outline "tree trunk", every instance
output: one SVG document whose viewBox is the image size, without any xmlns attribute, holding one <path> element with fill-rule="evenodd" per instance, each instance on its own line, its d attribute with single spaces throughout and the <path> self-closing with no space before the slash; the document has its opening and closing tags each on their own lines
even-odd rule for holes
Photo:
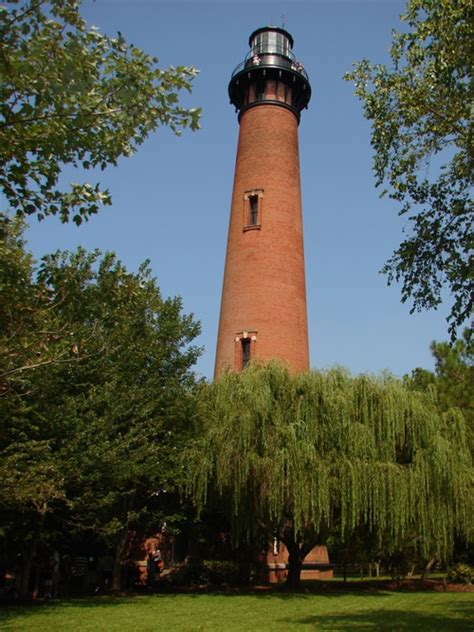
<svg viewBox="0 0 474 632">
<path fill-rule="evenodd" d="M 111 588 L 113 592 L 120 592 L 122 588 L 122 563 L 129 537 L 128 524 L 122 531 L 119 537 L 119 540 L 116 547 L 112 575 L 112 583 Z"/>
<path fill-rule="evenodd" d="M 31 545 L 26 549 L 24 551 L 22 558 L 20 576 L 20 580 L 18 584 L 18 596 L 22 599 L 26 599 L 29 595 L 29 588 L 31 580 L 31 571 L 34 558 L 35 557 L 39 539 L 39 530 L 33 538 Z"/>
<path fill-rule="evenodd" d="M 297 537 L 292 525 L 292 521 L 288 521 L 284 529 L 280 534 L 280 539 L 284 544 L 288 551 L 288 572 L 286 581 L 286 585 L 292 589 L 299 589 L 301 581 L 301 573 L 303 562 L 308 553 L 312 550 L 318 541 L 318 539 L 312 529 L 305 530 L 302 539 L 301 544 L 297 541 Z"/>
<path fill-rule="evenodd" d="M 34 552 L 28 550 L 24 552 L 23 558 L 21 564 L 20 576 L 20 580 L 18 584 L 18 594 L 21 600 L 28 598 L 32 563 L 34 555 Z"/>
<path fill-rule="evenodd" d="M 344 583 L 347 583 L 347 564 L 345 558 L 343 561 L 343 579 Z"/>
<path fill-rule="evenodd" d="M 296 542 L 290 545 L 286 544 L 289 553 L 288 564 L 288 573 L 286 582 L 288 586 L 292 589 L 297 589 L 300 587 L 302 562 L 300 548 Z"/>
<path fill-rule="evenodd" d="M 431 570 L 436 561 L 435 558 L 431 558 L 427 564 L 426 565 L 421 576 L 421 580 L 425 580 L 428 574 Z"/>
</svg>

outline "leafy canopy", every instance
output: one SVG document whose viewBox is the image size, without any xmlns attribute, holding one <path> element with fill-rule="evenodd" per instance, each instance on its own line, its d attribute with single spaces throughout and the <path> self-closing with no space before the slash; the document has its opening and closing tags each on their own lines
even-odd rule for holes
<svg viewBox="0 0 474 632">
<path fill-rule="evenodd" d="M 253 539 L 262 524 L 278 532 L 286 544 L 284 532 L 290 523 L 298 541 L 303 541 L 308 533 L 314 536 L 306 552 L 325 534 L 337 531 L 343 541 L 348 541 L 360 526 L 382 539 L 387 550 L 393 550 L 409 534 L 416 532 L 425 553 L 434 550 L 441 559 L 449 552 L 456 532 L 469 533 L 471 528 L 473 471 L 466 443 L 464 419 L 454 410 L 441 414 L 431 396 L 411 391 L 393 377 L 350 376 L 342 370 L 303 373 L 292 377 L 284 367 L 271 365 L 251 367 L 239 374 L 227 374 L 205 390 L 201 411 L 202 423 L 194 446 L 184 453 L 188 479 L 188 490 L 200 508 L 205 505 L 209 496 L 220 498 L 221 506 L 228 508 L 236 540 Z"/>
<path fill-rule="evenodd" d="M 129 529 L 145 529 L 153 519 L 155 526 L 180 511 L 174 500 L 182 473 L 177 455 L 189 432 L 195 376 L 191 370 L 200 352 L 192 343 L 200 328 L 191 315 L 184 315 L 180 298 L 163 298 L 146 262 L 136 273 L 128 272 L 113 254 L 88 253 L 81 248 L 72 253 L 58 252 L 44 257 L 38 267 L 25 251 L 17 221 L 4 224 L 5 248 L 0 284 L 3 300 L 0 306 L 0 378 L 0 518 L 3 541 L 10 551 L 22 551 L 35 541 L 45 546 L 49 538 L 54 539 L 55 525 L 67 541 L 76 531 L 86 531 L 115 548 Z"/>
<path fill-rule="evenodd" d="M 468 441 L 473 457 L 474 455 L 474 344 L 469 334 L 469 330 L 465 329 L 461 338 L 451 345 L 446 342 L 432 342 L 431 349 L 435 362 L 435 373 L 419 367 L 413 370 L 411 376 L 405 376 L 405 381 L 409 388 L 422 391 L 434 386 L 437 395 L 439 407 L 443 411 L 447 411 L 451 408 L 458 408 L 463 414 L 467 425 Z"/>
<path fill-rule="evenodd" d="M 372 123 L 373 168 L 377 186 L 384 185 L 390 197 L 400 204 L 399 214 L 407 217 L 406 237 L 382 269 L 390 282 L 402 282 L 402 302 L 413 299 L 412 311 L 434 308 L 442 302 L 442 290 L 446 285 L 454 301 L 448 319 L 452 339 L 456 338 L 456 329 L 470 316 L 472 308 L 472 245 L 473 211 L 470 190 L 472 183 L 472 130 L 471 115 L 472 25 L 473 13 L 471 0 L 408 0 L 406 14 L 400 17 L 407 27 L 401 32 L 394 31 L 391 51 L 392 68 L 364 60 L 355 64 L 354 70 L 344 77 L 354 83 L 356 94 L 364 104 L 364 115 Z"/>
<path fill-rule="evenodd" d="M 116 165 L 119 157 L 132 155 L 150 133 L 160 126 L 167 126 L 177 134 L 186 127 L 196 130 L 199 126 L 200 109 L 179 106 L 179 92 L 184 89 L 188 91 L 197 72 L 193 67 L 181 66 L 162 69 L 157 66 L 158 60 L 132 45 L 128 45 L 120 33 L 114 38 L 103 35 L 94 27 L 88 27 L 79 12 L 78 0 L 8 0 L 0 9 L 0 70 L 2 77 L 0 95 L 0 185 L 11 208 L 21 215 L 36 215 L 38 219 L 58 214 L 64 223 L 71 217 L 77 225 L 98 211 L 100 204 L 111 204 L 110 192 L 101 189 L 99 184 L 72 183 L 69 190 L 62 190 L 59 181 L 64 164 L 90 169 Z"/>
<path fill-rule="evenodd" d="M 22 393 L 29 390 L 30 372 L 54 364 L 75 361 L 79 342 L 94 337 L 94 327 L 86 327 L 80 334 L 77 328 L 73 331 L 61 313 L 61 306 L 66 297 L 62 290 L 54 294 L 49 286 L 35 279 L 35 266 L 31 255 L 25 248 L 25 243 L 23 238 L 24 222 L 18 218 L 10 219 L 0 213 L 0 293 L 2 297 L 0 304 L 0 397 L 10 395 L 21 397 Z"/>
</svg>

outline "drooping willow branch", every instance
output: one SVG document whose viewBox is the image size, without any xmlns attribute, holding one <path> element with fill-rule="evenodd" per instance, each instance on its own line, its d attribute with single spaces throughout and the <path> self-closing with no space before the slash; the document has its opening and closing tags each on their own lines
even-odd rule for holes
<svg viewBox="0 0 474 632">
<path fill-rule="evenodd" d="M 450 551 L 455 533 L 471 534 L 470 514 L 473 510 L 473 471 L 466 445 L 464 421 L 460 412 L 439 413 L 434 395 L 410 392 L 394 377 L 351 376 L 344 371 L 314 372 L 292 376 L 282 367 L 271 365 L 267 367 L 256 366 L 239 374 L 228 374 L 207 389 L 201 411 L 202 420 L 194 446 L 184 456 L 188 473 L 187 492 L 193 496 L 198 507 L 203 508 L 209 495 L 219 496 L 229 511 L 236 539 L 246 539 L 256 533 L 261 522 L 270 525 L 279 523 L 283 515 L 290 515 L 295 531 L 313 526 L 316 532 L 324 525 L 338 530 L 345 539 L 362 523 L 373 532 L 384 533 L 394 544 L 413 531 L 420 536 L 421 547 L 443 557 Z"/>
</svg>

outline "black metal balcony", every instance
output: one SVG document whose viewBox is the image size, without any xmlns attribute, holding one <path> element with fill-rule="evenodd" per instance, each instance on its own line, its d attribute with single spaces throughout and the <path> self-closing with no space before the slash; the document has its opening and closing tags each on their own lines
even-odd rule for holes
<svg viewBox="0 0 474 632">
<path fill-rule="evenodd" d="M 276 67 L 292 70 L 301 74 L 309 83 L 309 76 L 301 63 L 297 59 L 294 54 L 290 51 L 279 52 L 277 48 L 277 50 L 270 52 L 259 53 L 252 50 L 249 51 L 243 61 L 238 64 L 232 73 L 231 78 L 232 78 L 244 70 L 250 69 L 258 66 Z"/>
</svg>

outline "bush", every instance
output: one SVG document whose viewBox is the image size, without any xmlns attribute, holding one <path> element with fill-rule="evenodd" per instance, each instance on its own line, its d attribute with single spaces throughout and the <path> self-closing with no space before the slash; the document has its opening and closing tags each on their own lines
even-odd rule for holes
<svg viewBox="0 0 474 632">
<path fill-rule="evenodd" d="M 447 580 L 452 583 L 471 584 L 474 579 L 474 571 L 468 564 L 459 563 L 452 567 L 449 571 L 447 576 Z"/>
<path fill-rule="evenodd" d="M 225 585 L 246 585 L 259 582 L 264 580 L 264 571 L 261 564 L 244 562 L 213 560 L 205 560 L 203 561 L 196 561 L 177 567 L 170 573 L 169 580 L 173 583 L 179 585 L 212 585 L 216 586 Z"/>
</svg>

